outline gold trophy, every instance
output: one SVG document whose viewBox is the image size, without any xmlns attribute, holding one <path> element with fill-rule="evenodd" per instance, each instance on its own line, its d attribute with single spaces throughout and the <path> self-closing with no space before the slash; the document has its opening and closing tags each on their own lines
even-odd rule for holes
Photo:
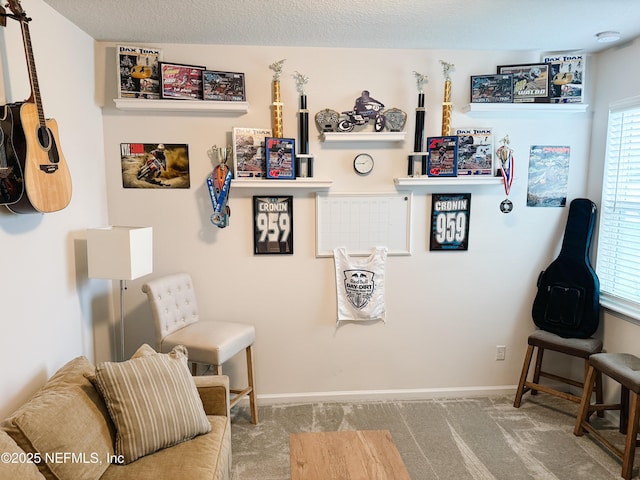
<svg viewBox="0 0 640 480">
<path fill-rule="evenodd" d="M 454 68 L 454 64 L 448 63 L 441 60 L 440 62 L 443 67 L 443 72 L 445 79 L 444 98 L 443 102 L 442 121 L 442 136 L 449 136 L 450 134 L 451 101 L 451 88 L 450 71 Z"/>
<path fill-rule="evenodd" d="M 272 123 L 273 137 L 279 138 L 283 138 L 283 124 L 282 105 L 280 91 L 280 79 L 282 72 L 283 64 L 285 61 L 284 59 L 270 65 L 269 68 L 274 71 L 272 86 L 272 95 L 273 99 L 272 104 Z"/>
</svg>

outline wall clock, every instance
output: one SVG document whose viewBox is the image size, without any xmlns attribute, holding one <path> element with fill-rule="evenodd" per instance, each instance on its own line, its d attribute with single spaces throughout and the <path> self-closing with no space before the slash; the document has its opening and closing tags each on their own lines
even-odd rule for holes
<svg viewBox="0 0 640 480">
<path fill-rule="evenodd" d="M 374 161 L 372 156 L 366 153 L 362 153 L 357 155 L 354 159 L 353 164 L 354 169 L 358 175 L 366 175 L 370 173 L 373 169 L 374 165 Z"/>
</svg>

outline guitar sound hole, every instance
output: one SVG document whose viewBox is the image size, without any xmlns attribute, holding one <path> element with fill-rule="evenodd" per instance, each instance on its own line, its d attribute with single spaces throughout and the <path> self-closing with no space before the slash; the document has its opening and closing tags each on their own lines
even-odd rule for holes
<svg viewBox="0 0 640 480">
<path fill-rule="evenodd" d="M 40 144 L 44 150 L 48 150 L 50 148 L 51 144 L 51 136 L 48 129 L 46 127 L 42 126 L 38 128 L 38 139 Z"/>
</svg>

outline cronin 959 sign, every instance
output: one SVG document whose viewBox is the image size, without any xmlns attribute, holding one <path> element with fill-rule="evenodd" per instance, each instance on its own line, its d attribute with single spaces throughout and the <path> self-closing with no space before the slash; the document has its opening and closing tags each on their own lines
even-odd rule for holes
<svg viewBox="0 0 640 480">
<path fill-rule="evenodd" d="M 468 250 L 468 245 L 471 193 L 465 193 L 463 194 L 432 194 L 431 222 L 430 250 Z"/>
<path fill-rule="evenodd" d="M 293 254 L 293 196 L 253 196 L 253 203 L 254 231 L 254 254 Z"/>
</svg>

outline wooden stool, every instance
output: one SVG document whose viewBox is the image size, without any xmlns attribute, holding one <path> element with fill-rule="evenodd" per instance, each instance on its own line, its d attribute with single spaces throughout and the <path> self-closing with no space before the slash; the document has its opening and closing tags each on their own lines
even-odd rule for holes
<svg viewBox="0 0 640 480">
<path fill-rule="evenodd" d="M 569 338 L 564 338 L 552 333 L 542 330 L 537 330 L 528 336 L 528 346 L 517 391 L 514 402 L 514 407 L 519 409 L 523 394 L 529 391 L 534 395 L 539 391 L 544 392 L 577 403 L 581 403 L 581 397 L 540 384 L 540 378 L 544 377 L 583 389 L 584 382 L 553 374 L 542 370 L 542 361 L 545 350 L 551 350 L 575 357 L 583 358 L 585 363 L 585 379 L 588 365 L 588 360 L 592 354 L 601 352 L 603 344 L 601 340 L 590 338 L 585 339 Z M 601 376 L 597 374 L 595 385 L 592 389 L 596 392 L 597 401 L 602 402 L 602 385 Z M 528 374 L 535 347 L 538 349 L 536 359 L 535 368 L 532 381 L 527 381 Z M 604 415 L 600 411 L 599 416 Z"/>
<path fill-rule="evenodd" d="M 640 417 L 640 402 L 638 397 L 640 393 L 640 359 L 633 355 L 624 353 L 601 353 L 590 356 L 587 373 L 580 407 L 574 430 L 575 436 L 582 436 L 584 429 L 588 432 L 612 453 L 622 460 L 622 477 L 627 480 L 631 479 Z M 620 410 L 620 432 L 626 435 L 624 451 L 619 449 L 601 435 L 589 422 L 589 417 L 592 412 L 602 412 L 606 410 Z M 590 404 L 590 393 L 598 374 L 604 374 L 621 384 L 621 400 L 619 404 L 603 404 L 601 400 L 594 404 Z M 631 391 L 631 401 L 629 405 L 629 395 Z"/>
</svg>

